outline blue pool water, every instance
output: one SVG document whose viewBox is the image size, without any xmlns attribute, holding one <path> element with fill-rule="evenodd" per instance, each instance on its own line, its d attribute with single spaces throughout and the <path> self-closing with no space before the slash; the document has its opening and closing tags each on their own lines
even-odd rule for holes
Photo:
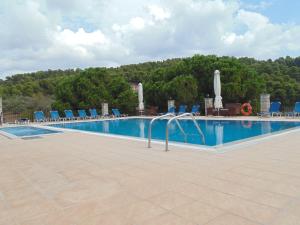
<svg viewBox="0 0 300 225">
<path fill-rule="evenodd" d="M 176 122 L 171 122 L 169 130 L 169 140 L 176 142 L 186 142 L 190 144 L 198 144 L 210 146 L 214 146 L 257 136 L 270 134 L 276 132 L 292 128 L 300 127 L 300 122 L 256 121 L 241 121 L 209 120 L 197 120 L 197 121 L 204 135 L 204 143 L 191 120 L 180 120 L 181 125 L 186 134 L 186 138 L 178 129 Z M 121 119 L 101 121 L 57 124 L 51 125 L 60 128 L 64 128 L 101 133 L 118 135 L 144 138 L 148 138 L 148 127 L 151 120 L 149 119 L 136 119 L 131 118 L 127 119 Z M 152 138 L 158 140 L 165 140 L 165 133 L 167 120 L 158 120 L 154 122 L 152 129 Z"/>
<path fill-rule="evenodd" d="M 17 127 L 11 127 L 1 128 L 0 131 L 2 131 L 15 136 L 20 137 L 34 136 L 46 134 L 58 133 L 60 131 L 55 131 L 47 129 L 33 127 L 27 126 L 19 126 Z"/>
</svg>

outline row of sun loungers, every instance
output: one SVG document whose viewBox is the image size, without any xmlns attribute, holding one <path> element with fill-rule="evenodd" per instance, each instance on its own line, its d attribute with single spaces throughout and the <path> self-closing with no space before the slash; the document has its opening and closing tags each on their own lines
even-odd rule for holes
<svg viewBox="0 0 300 225">
<path fill-rule="evenodd" d="M 187 106 L 185 105 L 180 105 L 179 108 L 178 112 L 176 114 L 175 107 L 171 107 L 168 109 L 168 113 L 171 113 L 179 115 L 182 114 L 187 113 Z M 200 105 L 193 105 L 191 111 L 192 114 L 195 115 L 200 115 Z"/>
<path fill-rule="evenodd" d="M 300 116 L 300 102 L 296 102 L 293 111 L 289 112 L 287 112 L 283 113 L 281 110 L 281 102 L 277 102 L 279 101 L 275 102 L 271 102 L 269 112 L 259 113 L 258 112 L 258 116 L 282 116 L 293 117 Z"/>
<path fill-rule="evenodd" d="M 96 109 L 89 109 L 89 116 L 84 109 L 81 109 L 76 112 L 78 112 L 78 116 L 74 116 L 73 111 L 71 110 L 64 110 L 65 117 L 60 117 L 59 112 L 57 111 L 50 111 L 50 117 L 48 120 L 45 116 L 43 111 L 38 111 L 34 112 L 34 118 L 36 122 L 51 121 L 69 120 L 82 119 L 95 119 L 100 118 L 100 116 L 97 111 Z M 296 102 L 293 111 L 284 113 L 280 111 L 281 106 L 281 102 L 276 101 L 278 102 L 271 102 L 269 112 L 259 113 L 258 112 L 258 116 L 282 116 L 284 115 L 288 117 L 293 117 L 300 116 L 300 102 Z M 175 107 L 171 107 L 168 109 L 168 113 L 171 113 L 179 115 L 187 112 L 187 106 L 185 105 L 180 105 L 179 108 L 178 112 L 176 112 Z M 194 115 L 200 115 L 200 105 L 193 105 L 190 112 Z M 128 116 L 120 113 L 119 109 L 115 108 L 111 110 L 114 117 L 117 117 Z M 108 116 L 110 115 L 105 115 Z"/>
<path fill-rule="evenodd" d="M 89 109 L 89 116 L 86 111 L 87 110 L 81 109 L 77 111 L 78 115 L 79 116 L 75 116 L 72 110 L 64 110 L 65 117 L 62 117 L 60 116 L 58 111 L 54 110 L 55 111 L 50 111 L 50 118 L 48 119 L 45 115 L 43 111 L 38 111 L 34 112 L 34 118 L 35 122 L 57 121 L 63 121 L 70 120 L 83 119 L 81 120 L 88 119 L 97 119 L 101 117 L 98 113 L 96 109 Z M 120 109 L 112 109 L 112 115 L 115 117 L 119 117 L 126 116 L 125 114 L 121 114 L 119 110 Z M 105 116 L 109 116 L 111 115 L 107 115 Z"/>
<path fill-rule="evenodd" d="M 293 117 L 300 116 L 300 102 L 296 102 L 293 111 L 283 113 L 281 110 L 281 102 L 277 101 L 275 102 L 271 102 L 269 111 L 267 112 L 262 113 L 258 113 L 258 116 L 282 116 Z M 171 113 L 179 115 L 187 112 L 187 106 L 185 105 L 180 105 L 179 108 L 178 112 L 176 114 L 175 107 L 170 107 L 168 111 L 168 113 Z M 194 115 L 200 115 L 200 105 L 193 105 L 191 111 Z"/>
</svg>

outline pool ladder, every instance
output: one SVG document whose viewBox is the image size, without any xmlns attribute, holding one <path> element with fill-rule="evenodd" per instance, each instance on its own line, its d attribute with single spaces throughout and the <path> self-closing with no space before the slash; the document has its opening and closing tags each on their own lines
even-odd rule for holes
<svg viewBox="0 0 300 225">
<path fill-rule="evenodd" d="M 205 139 L 204 135 L 196 120 L 193 114 L 191 113 L 184 113 L 176 116 L 176 115 L 172 113 L 168 113 L 154 118 L 152 119 L 149 125 L 148 132 L 148 148 L 151 148 L 152 129 L 152 125 L 156 120 L 161 119 L 167 117 L 172 117 L 170 118 L 169 118 L 166 127 L 166 134 L 165 151 L 168 151 L 169 137 L 169 126 L 171 123 L 171 122 L 175 120 L 176 124 L 177 124 L 179 129 L 184 136 L 185 140 L 186 143 L 187 141 L 187 136 L 180 124 L 178 120 L 178 118 L 185 117 L 190 117 L 192 120 L 199 134 L 202 139 L 202 143 L 206 144 L 205 143 Z"/>
</svg>

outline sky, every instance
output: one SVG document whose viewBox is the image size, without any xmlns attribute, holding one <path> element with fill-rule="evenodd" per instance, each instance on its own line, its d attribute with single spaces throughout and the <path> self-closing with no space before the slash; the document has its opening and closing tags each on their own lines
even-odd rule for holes
<svg viewBox="0 0 300 225">
<path fill-rule="evenodd" d="M 97 67 L 110 67 L 141 62 L 161 60 L 169 58 L 191 56 L 195 54 L 244 57 L 253 57 L 259 59 L 274 59 L 280 57 L 290 56 L 295 57 L 300 55 L 300 14 L 296 12 L 300 7 L 300 1 L 295 0 L 152 0 L 26 0 L 0 0 L 0 79 L 18 73 L 31 72 L 40 70 Z"/>
</svg>

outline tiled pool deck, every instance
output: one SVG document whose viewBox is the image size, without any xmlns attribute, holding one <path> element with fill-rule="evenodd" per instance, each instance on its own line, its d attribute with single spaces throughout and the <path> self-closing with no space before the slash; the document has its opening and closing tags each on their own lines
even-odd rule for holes
<svg viewBox="0 0 300 225">
<path fill-rule="evenodd" d="M 229 151 L 222 154 L 171 146 L 169 152 L 162 151 L 165 146 L 154 144 L 152 150 L 146 149 L 146 142 L 134 141 L 73 132 L 52 135 L 30 140 L 9 139 L 0 135 L 0 225 L 296 225 L 300 224 L 300 131 L 299 131 L 247 146 L 240 146 L 233 151 Z"/>
</svg>

